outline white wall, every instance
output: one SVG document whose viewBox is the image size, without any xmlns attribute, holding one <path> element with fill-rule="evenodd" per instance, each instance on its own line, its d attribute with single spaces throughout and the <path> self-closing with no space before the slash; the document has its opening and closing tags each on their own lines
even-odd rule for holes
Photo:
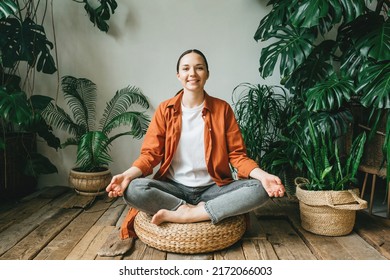
<svg viewBox="0 0 390 280">
<path fill-rule="evenodd" d="M 258 62 L 262 45 L 254 40 L 253 36 L 260 21 L 269 11 L 266 0 L 118 0 L 118 8 L 109 23 L 111 28 L 108 33 L 101 32 L 89 21 L 83 7 L 72 1 L 54 1 L 54 19 L 58 53 L 58 68 L 60 76 L 69 75 L 88 78 L 98 85 L 98 116 L 100 116 L 105 104 L 116 91 L 130 84 L 141 88 L 148 97 L 152 106 L 151 113 L 160 102 L 174 95 L 180 87 L 175 71 L 177 59 L 182 52 L 191 48 L 197 48 L 204 52 L 208 60 L 210 68 L 210 77 L 205 87 L 209 94 L 222 98 L 231 103 L 231 99 L 233 88 L 242 82 L 273 84 L 278 84 L 277 77 L 265 81 L 260 78 L 258 70 Z M 75 149 L 69 147 L 57 152 L 43 144 L 38 148 L 54 162 L 59 170 L 58 174 L 41 176 L 39 186 L 67 185 L 68 172 L 75 162 Z M 138 155 L 141 141 L 128 138 L 119 138 L 112 149 L 114 161 L 110 166 L 114 174 L 121 172 L 129 166 Z M 55 97 L 58 83 L 56 75 L 38 75 L 35 88 L 35 92 Z M 50 37 L 52 33 L 51 21 L 47 21 L 46 31 Z M 61 92 L 58 101 L 60 105 L 64 104 Z M 65 135 L 57 130 L 57 135 L 63 140 Z"/>
</svg>

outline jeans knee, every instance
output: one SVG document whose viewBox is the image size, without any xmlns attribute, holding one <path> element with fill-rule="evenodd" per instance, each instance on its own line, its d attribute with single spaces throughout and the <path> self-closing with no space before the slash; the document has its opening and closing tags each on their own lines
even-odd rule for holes
<svg viewBox="0 0 390 280">
<path fill-rule="evenodd" d="M 147 197 L 147 192 L 145 191 L 148 187 L 148 184 L 146 180 L 142 178 L 132 180 L 125 192 L 124 197 L 124 198 L 128 204 L 133 205 L 137 204 L 138 203 Z"/>
<path fill-rule="evenodd" d="M 261 182 L 256 180 L 257 182 L 256 190 L 256 194 L 255 196 L 257 200 L 257 204 L 260 205 L 261 205 L 269 200 L 269 196 L 265 189 L 261 183 Z"/>
</svg>

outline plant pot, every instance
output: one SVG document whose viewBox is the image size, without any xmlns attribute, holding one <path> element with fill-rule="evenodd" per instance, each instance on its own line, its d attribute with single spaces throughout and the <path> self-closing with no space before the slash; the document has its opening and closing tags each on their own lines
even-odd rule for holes
<svg viewBox="0 0 390 280">
<path fill-rule="evenodd" d="M 329 236 L 339 236 L 348 235 L 353 229 L 355 223 L 356 211 L 358 210 L 367 208 L 367 201 L 363 200 L 359 197 L 359 189 L 355 189 L 339 191 L 309 191 L 305 189 L 298 182 L 296 190 L 296 195 L 299 201 L 301 224 L 304 229 L 315 234 Z"/>
<path fill-rule="evenodd" d="M 112 177 L 112 175 L 109 169 L 103 171 L 97 172 L 82 172 L 72 169 L 69 175 L 69 184 L 78 194 L 88 196 L 98 196 L 103 195 L 106 193 L 105 189 L 110 182 Z"/>
<path fill-rule="evenodd" d="M 23 197 L 32 193 L 36 190 L 37 184 L 37 180 L 33 176 L 29 176 L 24 173 L 24 169 L 26 168 L 26 163 L 29 156 L 36 151 L 36 138 L 34 134 L 28 133 L 13 133 L 5 136 L 5 150 L 0 151 L 0 198 L 10 198 L 10 199 Z"/>
</svg>

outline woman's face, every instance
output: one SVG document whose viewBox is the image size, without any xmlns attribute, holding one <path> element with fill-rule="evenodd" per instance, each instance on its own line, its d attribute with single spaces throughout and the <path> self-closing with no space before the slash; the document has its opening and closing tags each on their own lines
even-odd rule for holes
<svg viewBox="0 0 390 280">
<path fill-rule="evenodd" d="M 185 90 L 193 92 L 204 91 L 204 86 L 209 76 L 209 74 L 204 60 L 201 56 L 196 53 L 189 53 L 182 57 L 180 61 L 179 68 L 179 72 L 178 70 L 177 76 L 182 85 Z"/>
</svg>

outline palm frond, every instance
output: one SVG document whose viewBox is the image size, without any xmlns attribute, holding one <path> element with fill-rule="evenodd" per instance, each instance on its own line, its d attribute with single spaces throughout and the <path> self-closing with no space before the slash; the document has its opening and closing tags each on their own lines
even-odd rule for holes
<svg viewBox="0 0 390 280">
<path fill-rule="evenodd" d="M 94 130 L 95 122 L 96 100 L 97 96 L 96 89 L 96 85 L 91 81 L 87 79 L 83 78 L 77 78 L 70 76 L 64 76 L 61 83 L 64 96 L 73 114 L 74 120 L 77 124 L 86 127 L 87 131 Z"/>
<path fill-rule="evenodd" d="M 104 131 L 108 129 L 104 128 L 110 123 L 112 123 L 113 119 L 124 113 L 133 105 L 137 105 L 143 108 L 147 109 L 149 108 L 149 104 L 147 99 L 139 88 L 133 86 L 129 86 L 116 92 L 112 99 L 107 103 L 102 119 L 100 121 L 100 128 Z"/>
<path fill-rule="evenodd" d="M 95 168 L 106 166 L 112 161 L 111 157 L 109 154 L 109 147 L 108 140 L 107 136 L 103 133 L 99 131 L 90 131 L 81 137 L 78 147 L 77 154 L 77 159 L 76 163 L 81 171 L 93 171 L 97 169 Z"/>
<path fill-rule="evenodd" d="M 130 111 L 132 112 L 126 112 L 119 115 L 114 118 L 108 123 L 105 126 L 105 130 L 102 132 L 107 135 L 114 129 L 120 126 L 127 125 L 130 127 L 126 134 L 127 135 L 131 135 L 136 138 L 140 139 L 146 132 L 149 126 L 150 120 L 148 116 L 142 112 Z M 110 142 L 120 136 L 112 137 L 113 138 Z"/>
<path fill-rule="evenodd" d="M 47 122 L 51 125 L 72 135 L 76 137 L 79 137 L 86 132 L 86 128 L 74 122 L 70 115 L 66 113 L 63 109 L 58 106 L 53 104 L 54 103 L 49 103 L 47 107 L 42 111 L 42 115 Z"/>
</svg>

